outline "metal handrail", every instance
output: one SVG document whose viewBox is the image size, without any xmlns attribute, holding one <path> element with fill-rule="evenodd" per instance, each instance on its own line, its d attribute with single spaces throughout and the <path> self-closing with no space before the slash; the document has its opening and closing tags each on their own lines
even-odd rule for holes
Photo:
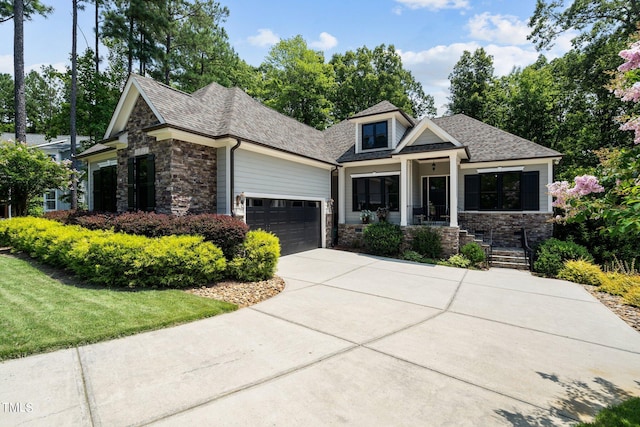
<svg viewBox="0 0 640 427">
<path fill-rule="evenodd" d="M 522 235 L 522 247 L 525 253 L 525 256 L 529 265 L 530 272 L 531 271 L 533 271 L 533 266 L 534 260 L 533 258 L 534 254 L 532 249 L 529 245 L 527 235 L 526 229 L 524 227 L 521 229 Z"/>
</svg>

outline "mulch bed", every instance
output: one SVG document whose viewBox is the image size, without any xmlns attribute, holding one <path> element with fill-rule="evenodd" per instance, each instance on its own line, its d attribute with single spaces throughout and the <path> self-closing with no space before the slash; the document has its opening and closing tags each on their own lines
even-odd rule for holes
<svg viewBox="0 0 640 427">
<path fill-rule="evenodd" d="M 211 298 L 235 304 L 240 307 L 244 307 L 252 305 L 273 297 L 281 292 L 285 287 L 285 283 L 283 279 L 275 275 L 272 279 L 264 281 L 254 282 L 246 282 L 226 281 L 208 286 L 203 286 L 186 290 L 186 292 L 203 297 Z"/>
</svg>

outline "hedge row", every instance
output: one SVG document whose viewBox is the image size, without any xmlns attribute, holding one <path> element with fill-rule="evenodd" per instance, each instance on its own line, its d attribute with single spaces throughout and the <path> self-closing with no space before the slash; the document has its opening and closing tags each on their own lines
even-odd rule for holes
<svg viewBox="0 0 640 427">
<path fill-rule="evenodd" d="M 244 241 L 249 228 L 243 221 L 226 215 L 206 214 L 178 216 L 163 214 L 140 212 L 131 212 L 118 214 L 106 213 L 96 213 L 85 211 L 56 211 L 45 214 L 45 218 L 55 220 L 64 224 L 77 225 L 93 230 L 111 230 L 124 233 L 149 237 L 158 237 L 176 235 L 198 235 L 222 249 L 227 260 L 231 260 L 237 253 Z"/>
<path fill-rule="evenodd" d="M 211 283 L 222 279 L 227 271 L 227 262 L 220 248 L 198 236 L 166 236 L 155 238 L 118 233 L 108 230 L 91 230 L 78 226 L 68 226 L 50 220 L 26 217 L 0 221 L 0 245 L 9 245 L 45 263 L 61 268 L 66 268 L 92 284 L 107 286 L 130 287 L 161 287 L 186 288 Z M 276 237 L 267 232 L 253 231 L 248 234 L 247 241 L 241 245 L 241 255 L 230 262 L 235 266 L 228 271 L 233 277 L 240 271 L 247 280 L 263 280 L 273 276 L 279 254 L 279 245 Z"/>
</svg>

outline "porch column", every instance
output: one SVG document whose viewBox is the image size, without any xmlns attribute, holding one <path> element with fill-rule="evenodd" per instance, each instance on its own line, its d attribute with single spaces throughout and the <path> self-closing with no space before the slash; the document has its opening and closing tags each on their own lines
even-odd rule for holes
<svg viewBox="0 0 640 427">
<path fill-rule="evenodd" d="M 407 226 L 407 210 L 408 190 L 409 192 L 408 183 L 408 160 L 402 158 L 400 165 L 400 186 L 399 190 L 400 194 L 400 202 L 399 200 L 400 208 L 400 226 Z"/>
<path fill-rule="evenodd" d="M 450 221 L 450 227 L 457 227 L 458 225 L 457 210 L 458 212 L 458 169 L 457 165 L 458 161 L 457 154 L 452 154 L 449 156 L 450 176 L 450 205 L 449 209 Z"/>
<path fill-rule="evenodd" d="M 345 224 L 346 212 L 346 184 L 345 186 L 346 177 L 345 168 L 341 166 L 338 170 L 338 224 Z"/>
</svg>

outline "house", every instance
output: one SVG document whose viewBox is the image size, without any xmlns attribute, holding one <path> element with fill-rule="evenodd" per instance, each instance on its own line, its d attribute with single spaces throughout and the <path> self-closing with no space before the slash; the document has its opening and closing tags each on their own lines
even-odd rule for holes
<svg viewBox="0 0 640 427">
<path fill-rule="evenodd" d="M 34 134 L 30 133 L 26 135 L 26 142 L 28 146 L 38 148 L 51 158 L 57 162 L 71 159 L 71 137 L 68 135 L 60 135 L 52 138 L 41 134 Z M 68 194 L 68 190 L 60 189 L 51 189 L 43 194 L 43 211 L 47 212 L 59 210 L 66 210 L 70 209 L 70 203 L 63 200 L 64 196 Z M 9 141 L 15 139 L 15 134 L 11 133 L 2 133 L 0 136 L 0 141 Z M 9 216 L 9 211 L 8 206 L 0 204 L 0 217 L 5 217 Z M 82 136 L 76 136 L 78 142 L 89 139 L 88 137 Z"/>
<path fill-rule="evenodd" d="M 495 243 L 506 247 L 519 244 L 514 232 L 526 227 L 534 241 L 550 237 L 551 198 L 544 187 L 553 179 L 553 165 L 561 159 L 562 154 L 460 114 L 442 118 L 417 120 L 388 102 L 381 102 L 324 131 L 313 129 L 262 105 L 238 88 L 226 88 L 213 83 L 189 95 L 145 77 L 130 75 L 102 142 L 77 156 L 88 163 L 88 202 L 90 209 L 109 211 L 143 210 L 177 214 L 209 212 L 241 216 L 251 227 L 268 229 L 279 236 L 284 254 L 332 244 L 337 229 L 342 244 L 361 232 L 360 211 L 389 207 L 389 221 L 408 227 L 432 224 L 442 231 L 448 252 L 457 252 L 461 230 L 491 232 Z"/>
</svg>

